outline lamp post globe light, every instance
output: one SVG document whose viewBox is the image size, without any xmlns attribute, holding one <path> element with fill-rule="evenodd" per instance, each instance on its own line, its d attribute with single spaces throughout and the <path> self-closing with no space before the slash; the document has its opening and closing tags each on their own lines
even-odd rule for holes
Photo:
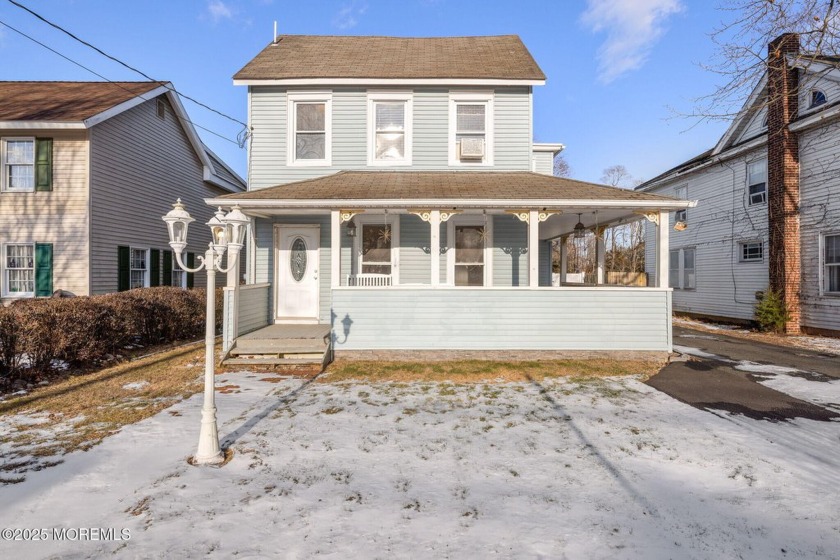
<svg viewBox="0 0 840 560">
<path fill-rule="evenodd" d="M 179 198 L 169 213 L 161 219 L 167 224 L 170 239 L 169 244 L 173 251 L 179 267 L 187 272 L 194 273 L 204 269 L 207 273 L 207 278 L 204 397 L 198 449 L 194 459 L 194 464 L 209 465 L 222 463 L 224 459 L 219 442 L 215 402 L 214 356 L 215 338 L 215 277 L 217 272 L 227 273 L 238 265 L 238 257 L 243 246 L 246 229 L 250 221 L 241 211 L 240 207 L 236 204 L 227 215 L 220 207 L 207 224 L 211 229 L 212 239 L 204 256 L 198 256 L 200 263 L 197 268 L 188 268 L 182 260 L 182 255 L 187 243 L 187 233 L 189 224 L 194 221 Z M 222 260 L 227 249 L 227 267 L 222 268 Z"/>
</svg>

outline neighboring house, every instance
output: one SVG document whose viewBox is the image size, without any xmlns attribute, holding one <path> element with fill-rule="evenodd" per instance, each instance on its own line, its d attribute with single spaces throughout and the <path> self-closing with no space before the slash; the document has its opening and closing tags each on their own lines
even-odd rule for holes
<svg viewBox="0 0 840 560">
<path fill-rule="evenodd" d="M 634 219 L 666 220 L 669 212 L 689 206 L 687 202 L 551 176 L 552 160 L 563 145 L 533 142 L 532 87 L 543 84 L 546 78 L 518 36 L 439 38 L 281 36 L 234 76 L 234 84 L 248 86 L 248 107 L 253 133 L 250 147 L 249 192 L 208 200 L 208 205 L 239 206 L 254 219 L 249 261 L 250 286 L 228 290 L 224 343 L 235 354 L 290 354 L 268 339 L 290 337 L 300 349 L 304 337 L 328 336 L 337 352 L 397 350 L 624 350 L 667 351 L 671 349 L 670 292 L 661 273 L 659 287 L 551 286 L 551 240 L 570 235 L 579 221 L 588 228 Z M 660 228 L 660 251 L 667 251 L 667 228 Z"/>
<path fill-rule="evenodd" d="M 670 254 L 671 284 L 674 290 L 673 310 L 697 315 L 751 321 L 757 299 L 769 287 L 780 292 L 791 312 L 788 332 L 806 331 L 838 335 L 840 331 L 840 139 L 840 73 L 837 59 L 799 53 L 799 36 L 787 33 L 770 44 L 768 68 L 743 108 L 715 147 L 639 186 L 640 191 L 700 200 L 698 206 L 673 216 L 672 225 L 682 222 L 672 234 Z"/>
<path fill-rule="evenodd" d="M 168 246 L 168 236 L 161 218 L 179 196 L 196 210 L 196 219 L 206 222 L 213 215 L 202 199 L 245 190 L 245 182 L 203 146 L 170 84 L 154 82 L 0 82 L 0 249 L 2 256 L 0 287 L 3 303 L 20 298 L 49 296 L 59 289 L 77 295 L 99 294 L 138 287 L 163 285 L 192 286 L 193 278 L 179 269 Z M 210 240 L 209 229 L 197 227 L 192 230 L 191 249 L 201 253 Z"/>
</svg>

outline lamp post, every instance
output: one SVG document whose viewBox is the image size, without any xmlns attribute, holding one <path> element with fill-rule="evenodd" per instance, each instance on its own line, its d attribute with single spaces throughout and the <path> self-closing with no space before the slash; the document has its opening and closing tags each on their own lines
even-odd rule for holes
<svg viewBox="0 0 840 560">
<path fill-rule="evenodd" d="M 169 213 L 161 219 L 166 222 L 170 239 L 169 244 L 175 255 L 178 265 L 187 272 L 194 273 L 203 269 L 207 270 L 207 278 L 204 398 L 198 448 L 194 460 L 195 464 L 206 465 L 218 464 L 224 461 L 219 442 L 217 423 L 216 419 L 214 365 L 215 329 L 215 277 L 217 272 L 226 273 L 237 266 L 239 253 L 242 249 L 247 226 L 250 221 L 236 204 L 226 216 L 220 207 L 207 224 L 211 229 L 212 239 L 204 256 L 199 256 L 200 264 L 195 268 L 188 268 L 182 260 L 182 254 L 187 244 L 187 233 L 189 225 L 193 220 L 179 198 Z M 227 268 L 221 267 L 223 256 L 228 249 Z"/>
</svg>

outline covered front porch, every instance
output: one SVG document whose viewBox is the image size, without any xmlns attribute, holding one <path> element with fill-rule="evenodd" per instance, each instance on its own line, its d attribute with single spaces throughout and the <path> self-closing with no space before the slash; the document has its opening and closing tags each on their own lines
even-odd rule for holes
<svg viewBox="0 0 840 560">
<path fill-rule="evenodd" d="M 317 324 L 329 326 L 331 351 L 371 350 L 619 350 L 670 351 L 670 290 L 668 284 L 668 212 L 686 205 L 684 201 L 585 184 L 598 197 L 525 199 L 512 197 L 479 200 L 406 196 L 396 199 L 349 196 L 339 201 L 289 199 L 299 183 L 266 189 L 281 198 L 266 197 L 264 192 L 244 193 L 236 201 L 253 219 L 249 263 L 249 284 L 225 289 L 225 350 L 235 348 L 237 337 L 274 324 Z M 610 226 L 644 219 L 656 229 L 657 272 L 646 287 L 605 285 L 603 232 Z M 565 240 L 584 229 L 595 233 L 598 269 L 590 286 L 565 279 Z M 560 240 L 560 283 L 552 282 L 552 242 Z M 469 173 L 486 179 L 496 173 Z M 358 173 L 362 175 L 399 175 L 392 173 Z"/>
</svg>

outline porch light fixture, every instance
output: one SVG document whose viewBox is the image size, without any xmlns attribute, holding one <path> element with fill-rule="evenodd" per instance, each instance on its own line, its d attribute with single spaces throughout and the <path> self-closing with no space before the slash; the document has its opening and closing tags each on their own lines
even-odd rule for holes
<svg viewBox="0 0 840 560">
<path fill-rule="evenodd" d="M 578 213 L 579 219 L 578 223 L 574 227 L 574 237 L 578 239 L 585 237 L 586 228 L 581 221 L 581 215 L 582 214 Z"/>
<path fill-rule="evenodd" d="M 348 223 L 346 227 L 347 227 L 347 235 L 350 237 L 354 237 L 356 236 L 357 228 L 355 222 L 351 219 Z"/>
<path fill-rule="evenodd" d="M 193 460 L 196 465 L 211 465 L 223 463 L 224 459 L 219 442 L 215 402 L 214 356 L 215 336 L 215 276 L 217 272 L 227 273 L 237 267 L 239 254 L 243 246 L 245 234 L 250 220 L 241 211 L 240 206 L 234 206 L 227 215 L 220 207 L 207 224 L 211 228 L 212 240 L 203 256 L 199 256 L 200 264 L 195 268 L 188 268 L 182 260 L 182 255 L 187 243 L 187 228 L 193 220 L 179 198 L 172 209 L 163 219 L 169 231 L 169 245 L 173 250 L 177 263 L 182 270 L 191 273 L 198 272 L 203 269 L 207 270 L 204 398 L 198 448 Z M 221 267 L 224 254 L 228 248 L 227 267 Z"/>
</svg>

